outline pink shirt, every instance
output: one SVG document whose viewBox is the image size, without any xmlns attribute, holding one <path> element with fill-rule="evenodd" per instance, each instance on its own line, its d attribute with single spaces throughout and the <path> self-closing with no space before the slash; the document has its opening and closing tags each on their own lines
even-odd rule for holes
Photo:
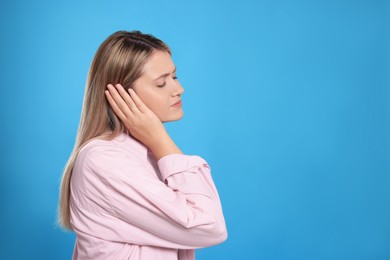
<svg viewBox="0 0 390 260">
<path fill-rule="evenodd" d="M 143 259 L 148 260 L 159 259 L 170 260 L 177 259 L 181 260 L 194 259 L 194 249 L 213 245 L 223 242 L 228 237 L 219 197 L 211 176 L 209 167 L 206 161 L 200 157 L 177 154 L 168 155 L 156 161 L 148 148 L 132 137 L 122 134 L 111 141 L 99 140 L 94 140 L 85 145 L 79 153 L 74 166 L 71 181 L 71 197 L 70 201 L 71 223 L 76 233 L 76 241 L 73 255 L 73 259 L 105 259 Z"/>
</svg>

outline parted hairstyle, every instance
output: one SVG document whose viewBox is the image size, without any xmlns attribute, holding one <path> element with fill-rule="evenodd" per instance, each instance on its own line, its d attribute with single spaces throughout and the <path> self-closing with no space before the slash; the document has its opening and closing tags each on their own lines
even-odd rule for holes
<svg viewBox="0 0 390 260">
<path fill-rule="evenodd" d="M 132 88 L 135 82 L 142 74 L 144 66 L 155 50 L 171 53 L 169 47 L 159 39 L 149 34 L 144 34 L 139 31 L 118 31 L 109 36 L 99 47 L 94 57 L 90 67 L 87 79 L 80 121 L 77 135 L 74 147 L 63 173 L 60 190 L 58 213 L 58 222 L 64 229 L 73 230 L 70 221 L 70 181 L 74 164 L 79 151 L 85 144 L 93 139 L 98 138 L 109 140 L 126 130 L 120 120 L 115 114 L 111 108 L 106 98 L 105 93 L 108 84 L 120 84 L 126 89 Z"/>
</svg>

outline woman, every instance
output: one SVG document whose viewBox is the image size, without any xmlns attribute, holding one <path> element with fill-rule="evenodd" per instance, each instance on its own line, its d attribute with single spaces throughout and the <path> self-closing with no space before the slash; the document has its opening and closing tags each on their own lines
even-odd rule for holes
<svg viewBox="0 0 390 260">
<path fill-rule="evenodd" d="M 107 38 L 98 49 L 90 68 L 86 88 L 81 119 L 75 146 L 64 172 L 61 186 L 59 208 L 59 222 L 64 228 L 75 231 L 77 237 L 72 259 L 194 259 L 194 249 L 213 245 L 223 242 L 227 237 L 226 227 L 218 194 L 211 177 L 209 167 L 206 161 L 198 156 L 183 155 L 165 130 L 163 122 L 179 120 L 183 116 L 181 97 L 184 91 L 176 77 L 176 69 L 172 60 L 170 49 L 160 40 L 152 36 L 136 31 L 131 32 L 119 31 Z"/>
</svg>

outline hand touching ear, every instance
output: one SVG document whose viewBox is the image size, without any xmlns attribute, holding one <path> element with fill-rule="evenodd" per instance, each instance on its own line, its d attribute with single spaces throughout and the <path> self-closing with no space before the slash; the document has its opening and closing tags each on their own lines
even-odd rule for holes
<svg viewBox="0 0 390 260">
<path fill-rule="evenodd" d="M 175 153 L 182 153 L 172 140 L 166 131 L 165 127 L 155 113 L 148 108 L 142 101 L 134 91 L 133 89 L 129 89 L 128 94 L 120 84 L 113 85 L 109 84 L 105 93 L 109 103 L 114 112 L 122 122 L 132 136 L 137 139 L 151 149 L 157 160 L 161 158 L 162 156 Z"/>
</svg>

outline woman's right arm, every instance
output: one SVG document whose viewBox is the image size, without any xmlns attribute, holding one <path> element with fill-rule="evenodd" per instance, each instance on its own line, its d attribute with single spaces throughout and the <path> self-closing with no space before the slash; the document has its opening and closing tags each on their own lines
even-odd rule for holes
<svg viewBox="0 0 390 260">
<path fill-rule="evenodd" d="M 158 166 L 165 183 L 157 180 L 153 181 L 147 178 L 146 168 L 139 164 L 135 179 L 130 179 L 121 186 L 115 181 L 110 185 L 115 194 L 119 194 L 118 200 L 112 202 L 118 206 L 113 206 L 118 215 L 133 227 L 137 227 L 137 233 L 147 230 L 147 233 L 156 235 L 152 241 L 156 241 L 158 237 L 163 239 L 155 246 L 164 246 L 166 242 L 173 248 L 192 248 L 208 246 L 219 243 L 225 240 L 227 236 L 226 227 L 218 194 L 211 176 L 209 165 L 201 157 L 184 155 L 169 136 L 159 118 L 146 106 L 131 88 L 128 94 L 120 84 L 115 87 L 109 84 L 106 96 L 113 110 L 121 120 L 132 136 L 146 145 L 152 152 L 158 162 Z M 129 202 L 135 197 L 139 199 L 131 208 L 137 208 L 140 218 L 138 223 L 133 211 L 129 210 Z M 116 176 L 127 177 L 124 164 L 123 169 L 115 167 L 118 171 L 123 171 Z M 103 162 L 105 158 L 99 158 L 98 162 Z M 102 153 L 96 156 L 104 156 Z M 147 244 L 151 242 L 142 241 Z M 149 236 L 142 236 L 142 239 Z M 105 165 L 100 165 L 97 169 Z M 141 242 L 137 239 L 137 243 Z"/>
<path fill-rule="evenodd" d="M 211 176 L 210 168 L 206 161 L 200 157 L 177 154 L 166 155 L 158 161 L 158 166 L 164 182 L 157 179 L 154 172 L 146 168 L 144 164 L 135 157 L 131 157 L 122 150 L 114 147 L 92 147 L 84 150 L 80 155 L 79 161 L 75 166 L 72 181 L 72 196 L 77 207 L 72 208 L 74 218 L 72 223 L 77 231 L 106 240 L 132 244 L 184 249 L 190 249 L 210 246 L 223 242 L 227 237 L 227 231 L 218 194 Z"/>
</svg>

